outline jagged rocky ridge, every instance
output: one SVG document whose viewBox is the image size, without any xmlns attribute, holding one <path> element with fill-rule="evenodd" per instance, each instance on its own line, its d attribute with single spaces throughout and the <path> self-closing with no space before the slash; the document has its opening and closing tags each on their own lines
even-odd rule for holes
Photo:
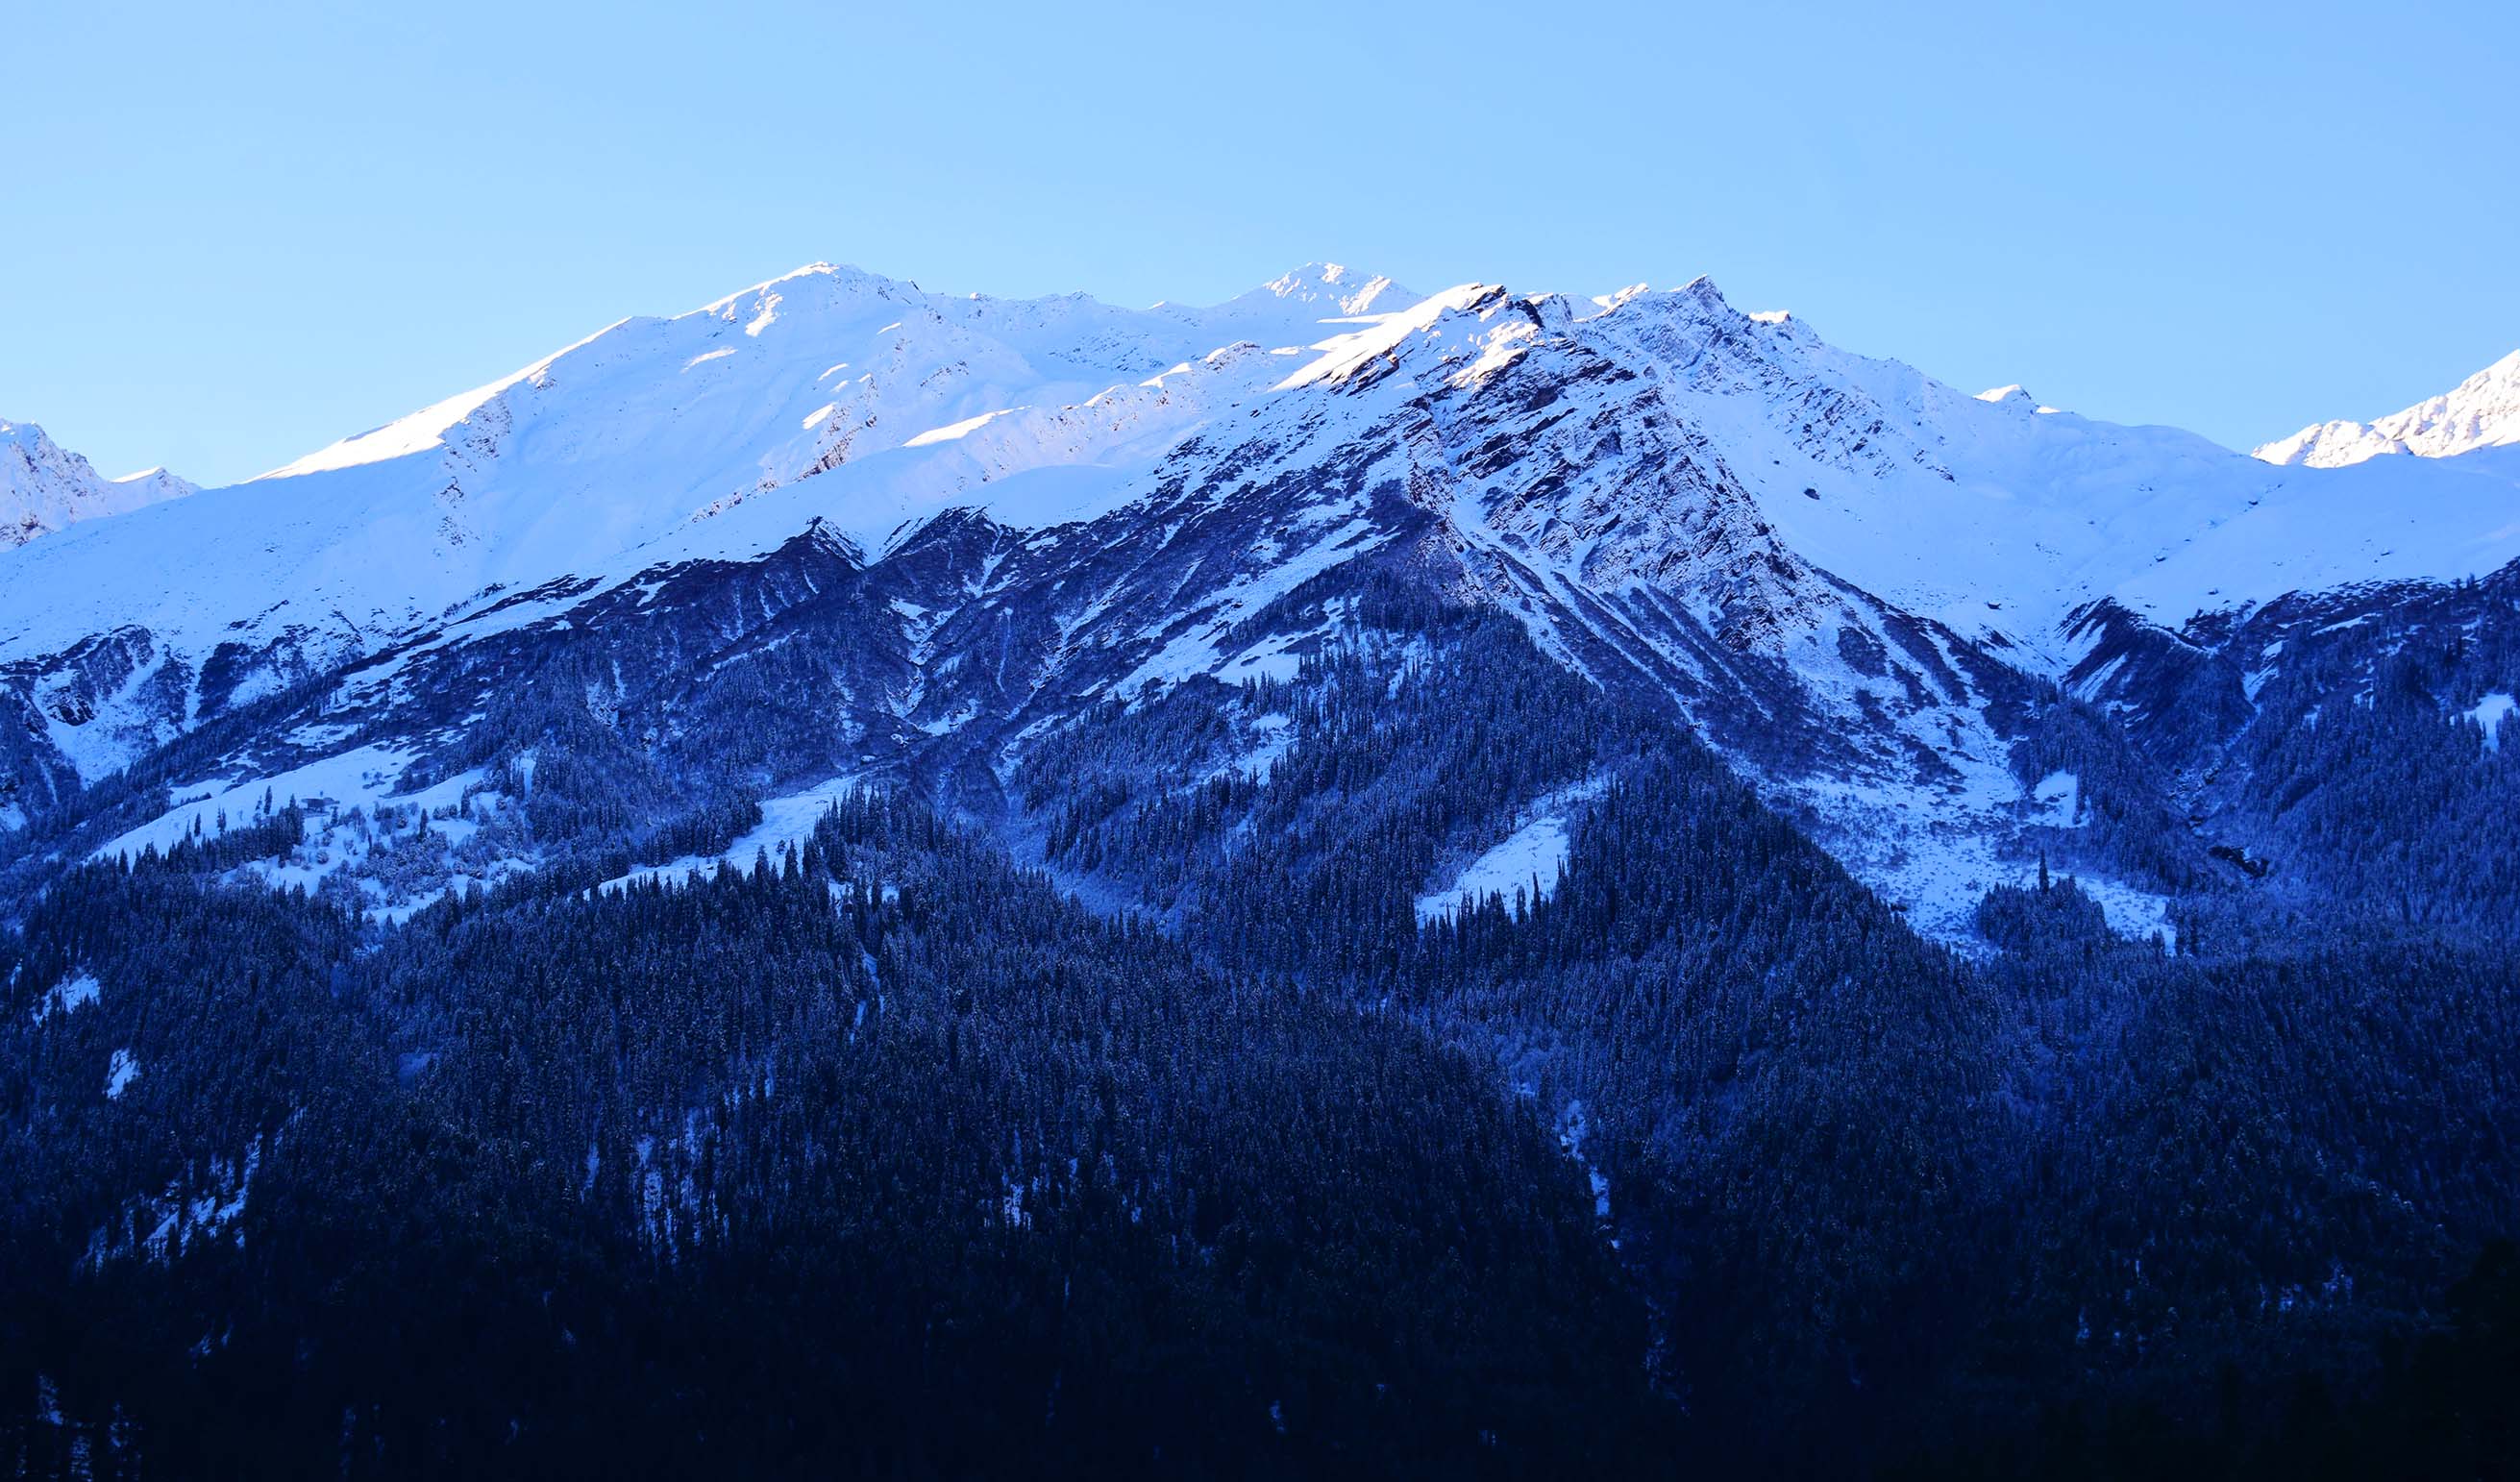
<svg viewBox="0 0 2520 1482">
<path fill-rule="evenodd" d="M 2474 375 L 2452 390 L 2370 423 L 2333 421 L 2309 427 L 2291 436 L 2259 447 L 2253 455 L 2272 464 L 2340 467 L 2393 453 L 2437 458 L 2520 442 L 2520 351 L 2515 351 Z"/>
<path fill-rule="evenodd" d="M 158 468 L 109 480 L 98 474 L 86 459 L 54 443 L 39 426 L 0 420 L 0 549 L 13 548 L 76 521 L 125 513 L 146 505 L 197 492 L 197 486 Z"/>
<path fill-rule="evenodd" d="M 1839 352 L 1788 315 L 1739 313 L 1707 283 L 1582 300 L 1470 285 L 1424 298 L 1339 268 L 1310 267 L 1210 310 L 948 297 L 850 269 L 816 266 L 672 320 L 628 320 L 516 375 L 234 487 L 50 538 L 18 554 L 0 608 L 0 768 L 10 823 L 75 815 L 82 792 L 242 705 L 298 686 L 322 725 L 279 725 L 180 779 L 188 797 L 253 788 L 359 743 L 382 758 L 384 786 L 415 757 L 456 755 L 517 665 L 602 632 L 647 653 L 609 666 L 628 705 L 643 686 L 708 684 L 810 619 L 849 630 L 852 672 L 796 691 L 834 720 L 831 744 L 729 779 L 775 797 L 849 776 L 979 786 L 1101 700 L 1134 700 L 1194 679 L 1284 678 L 1340 635 L 1339 607 L 1289 603 L 1387 569 L 1515 615 L 1544 649 L 1595 683 L 1655 695 L 1931 932 L 1964 940 L 1978 894 L 2018 872 L 2052 804 L 2012 759 L 2037 708 L 2066 692 L 2111 701 L 2188 653 L 2180 634 L 2287 597 L 2477 576 L 2518 555 L 2511 464 L 2496 457 L 2279 472 L 2171 429 L 2111 427 L 2011 396 L 1967 397 L 1899 365 Z M 2165 893 L 2095 859 L 2092 883 L 2128 930 L 2159 925 Z M 2227 734 L 2243 716 L 2227 690 L 2155 722 Z M 661 715 L 651 742 L 706 754 L 725 739 L 683 732 Z"/>
</svg>

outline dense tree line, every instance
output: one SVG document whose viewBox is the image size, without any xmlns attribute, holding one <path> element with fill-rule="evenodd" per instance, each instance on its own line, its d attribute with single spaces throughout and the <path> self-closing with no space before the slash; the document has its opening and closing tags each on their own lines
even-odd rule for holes
<svg viewBox="0 0 2520 1482">
<path fill-rule="evenodd" d="M 1093 918 L 911 802 L 863 798 L 833 809 L 805 847 L 707 880 L 452 899 L 379 938 L 319 900 L 212 887 L 161 868 L 92 867 L 62 881 L 10 940 L 0 977 L 45 984 L 83 969 L 107 985 L 98 1004 L 6 1028 L 0 1188 L 10 1190 L 0 1312 L 8 1444 L 24 1458 L 81 1454 L 98 1474 L 750 1469 L 961 1475 L 1156 1468 L 1194 1476 L 1441 1464 L 1472 1472 L 1635 1467 L 1668 1439 L 1643 1376 L 1644 1318 L 1582 1206 L 1579 1179 L 1533 1115 L 1404 1020 L 1209 972 L 1146 924 Z M 112 1048 L 144 1067 L 118 1098 L 101 1098 Z M 222 1216 L 251 1147 L 250 1197 Z M 184 1235 L 147 1247 L 168 1211 Z"/>
<path fill-rule="evenodd" d="M 2490 1399 L 2514 1384 L 2511 1232 L 2520 1221 L 2520 985 L 2512 964 L 2515 756 L 2463 715 L 2520 674 L 2503 619 L 2309 624 L 2222 752 L 2142 747 L 2109 709 L 2024 692 L 2015 775 L 2076 774 L 2076 812 L 2024 830 L 2039 883 L 1987 894 L 1976 956 L 1931 945 L 1671 718 L 1662 697 L 1595 687 L 1538 650 L 1518 623 L 1390 573 L 1317 581 L 1219 641 L 1316 630 L 1294 675 L 1115 695 L 977 782 L 968 755 L 833 806 L 801 846 L 676 878 L 635 872 L 727 849 L 788 779 L 825 777 L 853 743 L 812 701 L 882 670 L 813 593 L 827 561 L 722 626 L 754 649 L 708 687 L 671 682 L 695 651 L 608 651 L 602 626 L 454 673 L 445 703 L 487 713 L 405 785 L 472 778 L 450 819 L 381 805 L 360 869 L 413 902 L 500 854 L 531 865 L 390 921 L 339 872 L 312 895 L 262 884 L 319 821 L 282 797 L 125 862 L 64 865 L 147 816 L 211 752 L 190 739 L 15 841 L 0 935 L 0 1445 L 29 1473 L 783 1472 L 902 1475 L 1750 1472 L 2274 1476 L 2363 1467 L 2491 1476 L 2513 1461 Z M 1455 910 L 1419 907 L 1470 859 L 1545 811 L 1573 835 L 1563 861 Z M 2087 868 L 2171 895 L 2175 943 L 2121 938 L 2073 876 Z"/>
<path fill-rule="evenodd" d="M 2159 764 L 2130 749 L 2105 713 L 2054 698 L 2014 754 L 2023 782 L 2077 771 L 2080 816 L 2024 837 L 2177 892 L 2180 954 L 2110 934 L 2099 908 L 2063 874 L 1989 895 L 1979 921 L 1997 956 L 1971 963 L 1929 947 L 1712 756 L 1539 660 L 1508 622 L 1414 620 L 1308 663 L 1294 698 L 1258 687 L 1108 713 L 1068 741 L 1032 799 L 1093 799 L 1048 835 L 1051 854 L 1163 889 L 1203 952 L 1407 1005 L 1434 1032 L 1494 1055 L 1505 1078 L 1550 1108 L 1581 1107 L 1586 1160 L 1607 1177 L 1615 1232 L 1658 1316 L 1658 1373 L 1689 1406 L 1692 1448 L 1747 1465 L 1859 1469 L 1899 1454 L 1962 1456 L 1960 1438 L 2016 1437 L 2030 1416 L 2144 1416 L 2163 1462 L 2202 1436 L 2256 1456 L 2280 1433 L 2296 1386 L 2369 1394 L 2386 1345 L 2426 1329 L 2446 1287 L 2485 1241 L 2520 1224 L 2520 987 L 2500 933 L 2443 924 L 2492 910 L 2510 846 L 2440 839 L 2426 831 L 2441 792 L 2381 800 L 2405 767 L 2443 769 L 2448 796 L 2495 797 L 2500 761 L 2426 689 L 2403 705 L 2404 744 L 2368 739 L 2366 710 L 2326 744 L 2360 748 L 2313 763 L 2337 838 L 2309 837 L 2322 888 L 2226 868 L 2205 847 L 2258 815 L 2182 818 Z M 1495 818 L 1588 774 L 1601 786 L 1556 876 L 1420 924 L 1413 898 Z M 1162 778 L 1155 756 L 1202 727 L 1211 714 L 1293 713 L 1296 737 L 1257 789 Z M 2364 910 L 2326 892 L 2371 881 L 2373 863 L 2426 872 L 2435 914 Z M 2378 855 L 2344 823 L 2367 812 L 2404 844 Z"/>
</svg>

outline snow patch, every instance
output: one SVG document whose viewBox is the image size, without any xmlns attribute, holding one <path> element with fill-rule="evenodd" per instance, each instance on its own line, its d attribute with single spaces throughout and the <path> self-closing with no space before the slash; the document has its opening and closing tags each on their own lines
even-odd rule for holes
<svg viewBox="0 0 2520 1482">
<path fill-rule="evenodd" d="M 2055 827 L 2078 828 L 2088 822 L 2082 815 L 2080 807 L 2080 787 L 2078 775 L 2069 771 L 2059 771 L 2050 774 L 2039 782 L 2033 790 L 2033 797 L 2046 808 L 2050 816 L 2044 821 Z"/>
<path fill-rule="evenodd" d="M 2498 750 L 2500 740 L 2498 732 L 2502 720 L 2513 712 L 2515 705 L 2515 695 L 2503 692 L 2494 692 L 2486 695 L 2477 705 L 2466 712 L 2466 718 L 2483 728 L 2483 745 L 2489 750 Z"/>
<path fill-rule="evenodd" d="M 1571 842 L 1565 818 L 1552 815 L 1533 820 L 1463 867 L 1449 888 L 1419 896 L 1415 906 L 1420 924 L 1454 913 L 1496 893 L 1510 902 L 1518 897 L 1537 900 L 1552 890 Z"/>
<path fill-rule="evenodd" d="M 1012 415 L 1021 408 L 1007 408 L 988 412 L 920 433 L 907 440 L 906 447 L 924 447 L 963 439 L 1000 418 Z"/>
<path fill-rule="evenodd" d="M 228 783 L 213 780 L 169 790 L 181 800 L 160 816 L 120 835 L 95 850 L 90 857 L 99 860 L 139 855 L 153 844 L 162 855 L 188 836 L 216 837 L 221 815 L 232 825 L 250 822 L 267 793 L 277 809 L 293 800 L 312 807 L 318 799 L 344 808 L 373 804 L 387 797 L 416 757 L 411 751 L 370 744 L 276 774 Z"/>
<path fill-rule="evenodd" d="M 715 856 L 685 856 L 604 882 L 598 889 L 616 890 L 634 884 L 678 883 L 695 872 L 709 877 L 730 867 L 747 873 L 764 854 L 776 865 L 784 849 L 802 846 L 826 812 L 863 786 L 863 774 L 843 774 L 801 791 L 761 802 L 762 822 Z"/>
<path fill-rule="evenodd" d="M 1559 1138 L 1561 1146 L 1585 1173 L 1594 1200 L 1596 1220 L 1607 1225 L 1611 1216 L 1610 1182 L 1586 1153 L 1584 1145 L 1590 1129 L 1584 1104 L 1581 1100 L 1572 1100 L 1567 1105 L 1561 1120 Z"/>
<path fill-rule="evenodd" d="M 33 1021 L 39 1024 L 56 1013 L 67 1015 L 80 1008 L 98 1002 L 101 996 L 101 984 L 92 974 L 82 971 L 74 976 L 53 986 L 36 1003 L 32 1011 Z"/>
<path fill-rule="evenodd" d="M 1552 894 L 1571 844 L 1570 820 L 1576 805 L 1598 795 L 1607 784 L 1596 779 L 1548 794 L 1534 805 L 1535 815 L 1501 841 L 1485 850 L 1459 871 L 1448 887 L 1418 896 L 1414 906 L 1420 925 L 1475 905 L 1493 893 L 1511 903 L 1517 896 L 1534 904 Z"/>
<path fill-rule="evenodd" d="M 170 1181 L 158 1195 L 134 1198 L 111 1226 L 99 1228 L 91 1237 L 84 1264 L 91 1269 L 101 1268 L 109 1259 L 136 1253 L 158 1263 L 177 1257 L 197 1241 L 214 1238 L 226 1232 L 244 1212 L 265 1149 L 265 1139 L 258 1135 L 249 1142 L 241 1160 L 213 1155 L 202 1172 L 206 1190 L 188 1193 L 195 1181 L 182 1178 Z M 134 1247 L 113 1238 L 111 1233 L 145 1228 L 150 1232 Z M 241 1247 L 245 1235 L 239 1230 L 234 1238 Z M 270 1143 L 276 1150 L 280 1137 L 275 1133 Z"/>
</svg>

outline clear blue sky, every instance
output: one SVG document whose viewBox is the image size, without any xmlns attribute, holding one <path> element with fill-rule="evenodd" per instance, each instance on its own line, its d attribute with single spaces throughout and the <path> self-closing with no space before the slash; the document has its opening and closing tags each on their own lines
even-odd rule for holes
<svg viewBox="0 0 2520 1482">
<path fill-rule="evenodd" d="M 848 261 L 948 291 L 1025 294 L 1082 289 L 1117 302 L 1220 299 L 1311 257 L 1347 261 L 1426 289 L 1472 279 L 1586 292 L 1710 272 L 1741 307 L 1791 307 L 1841 345 L 1901 358 L 1967 388 L 2018 381 L 2048 401 L 2114 420 L 2176 422 L 2241 447 L 2327 416 L 2370 417 L 2447 387 L 2520 342 L 2520 6 L 2105 5 L 1810 5 L 1252 6 L 463 3 L 243 7 L 57 0 L 0 19 L 0 149 L 12 217 L 0 237 L 0 416 L 38 422 L 112 473 L 159 462 L 206 482 L 238 478 L 518 367 L 624 314 L 676 312 L 815 258 Z"/>
</svg>

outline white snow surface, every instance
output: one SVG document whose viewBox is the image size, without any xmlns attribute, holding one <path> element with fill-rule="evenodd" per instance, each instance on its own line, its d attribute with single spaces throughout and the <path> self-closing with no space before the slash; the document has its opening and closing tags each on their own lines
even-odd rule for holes
<svg viewBox="0 0 2520 1482">
<path fill-rule="evenodd" d="M 161 1192 L 129 1199 L 124 1213 L 110 1226 L 97 1229 L 91 1237 L 85 1264 L 95 1270 L 112 1260 L 131 1256 L 161 1262 L 180 1255 L 197 1241 L 214 1239 L 226 1234 L 244 1212 L 264 1152 L 265 1139 L 258 1135 L 248 1143 L 240 1160 L 214 1155 L 165 1185 Z M 150 1232 L 130 1244 L 118 1241 L 109 1232 L 145 1228 Z M 245 1236 L 240 1229 L 232 1237 L 241 1246 Z"/>
<path fill-rule="evenodd" d="M 819 519 L 872 550 L 945 509 L 982 507 L 1012 525 L 1048 525 L 1090 516 L 1137 495 L 1155 460 L 1228 402 L 1284 374 L 1267 346 L 1303 347 L 1416 296 L 1341 268 L 1310 267 L 1215 308 L 1116 309 L 1081 295 L 1030 300 L 948 296 L 851 268 L 818 264 L 672 319 L 627 319 L 518 372 L 297 460 L 257 479 L 171 504 L 107 537 L 54 538 L 12 556 L 0 588 L 0 659 L 56 653 L 93 633 L 132 623 L 150 629 L 175 653 L 195 656 L 220 641 L 308 628 L 340 658 L 458 610 L 492 587 L 530 586 L 559 575 L 626 574 L 658 560 L 757 554 Z"/>
<path fill-rule="evenodd" d="M 104 1095 L 110 1100 L 118 1100 L 131 1083 L 140 1073 L 139 1061 L 128 1048 L 117 1048 L 112 1055 Z"/>
<path fill-rule="evenodd" d="M 1493 893 L 1508 900 L 1544 898 L 1552 888 L 1571 842 L 1565 818 L 1553 815 L 1536 818 L 1463 867 L 1450 888 L 1420 896 L 1415 905 L 1420 922 L 1451 914 Z"/>
<path fill-rule="evenodd" d="M 1957 391 L 1902 364 L 1838 351 L 1791 317 L 1774 323 L 1731 312 L 1702 281 L 1671 294 L 1642 294 L 1599 315 L 1592 332 L 1662 372 L 1665 398 L 1682 421 L 1710 436 L 1789 550 L 1839 577 L 1973 638 L 2001 633 L 2034 655 L 2052 650 L 2059 620 L 2086 602 L 2108 596 L 2164 624 L 2294 592 L 2396 578 L 2451 579 L 2487 572 L 2520 557 L 2520 461 L 2459 465 L 2408 460 L 2358 469 L 2272 468 L 2177 428 L 2117 426 L 2035 405 L 2025 393 L 1986 399 Z M 1829 413 L 1836 435 L 1815 434 L 1815 411 Z"/>
<path fill-rule="evenodd" d="M 1568 1102 L 1561 1115 L 1559 1129 L 1560 1145 L 1585 1173 L 1590 1190 L 1593 1194 L 1596 1220 L 1607 1226 L 1611 1218 L 1610 1182 L 1586 1152 L 1584 1145 L 1590 1130 L 1585 1105 L 1579 1099 Z"/>
<path fill-rule="evenodd" d="M 1604 597 L 1738 571 L 1780 615 L 1766 643 L 1831 704 L 1873 685 L 1833 658 L 1834 591 L 1793 564 L 1815 567 L 2055 678 L 2076 659 L 2064 616 L 2101 597 L 2164 624 L 2282 596 L 2376 581 L 2477 576 L 2520 558 L 2520 447 L 2478 447 L 2460 456 L 2276 466 L 2172 428 L 2117 426 L 2044 407 L 2016 386 L 1972 396 L 1902 364 L 1838 350 L 1788 313 L 1742 314 L 1707 281 L 1591 298 L 1466 284 L 1423 297 L 1348 269 L 1312 264 L 1219 306 L 1120 309 L 1078 295 L 1028 300 L 948 296 L 851 268 L 818 264 L 670 319 L 627 319 L 516 373 L 241 484 L 77 524 L 0 556 L 0 663 L 57 655 L 101 631 L 146 627 L 165 656 L 197 661 L 219 643 L 292 639 L 306 662 L 343 659 L 445 628 L 439 643 L 558 614 L 579 591 L 468 615 L 562 576 L 616 583 L 665 561 L 758 556 L 818 522 L 872 555 L 954 508 L 1032 530 L 1091 518 L 1153 496 L 1169 472 L 1209 501 L 1364 452 L 1355 487 L 1400 486 L 1614 647 L 1654 641 L 1598 627 Z M 1958 696 L 1912 724 L 1959 782 L 1807 779 L 1779 786 L 1834 821 L 1839 856 L 1933 933 L 1960 939 L 1984 886 L 2018 873 L 1983 825 L 2072 820 L 2071 799 L 2010 778 L 1999 742 Z M 1295 510 L 1278 535 L 1147 628 L 1124 697 L 1199 675 L 1288 678 L 1299 634 L 1235 647 L 1229 630 L 1315 574 L 1386 546 L 1395 532 L 1360 496 Z M 390 795 L 409 757 L 363 747 L 279 778 L 222 779 L 176 790 L 176 808 L 103 851 L 159 845 L 248 811 L 265 787 L 372 803 Z M 1393 431 L 1442 399 L 1444 417 L 1512 427 L 1512 457 L 1471 480 Z M 1565 823 L 1530 818 L 1430 902 L 1552 876 Z M 84 777 L 130 759 L 108 723 L 51 732 Z M 726 857 L 800 837 L 826 793 L 792 798 Z M 2157 901 L 2096 881 L 2114 924 L 2141 931 Z M 1550 420 L 1513 422 L 1530 371 L 1549 376 Z"/>
<path fill-rule="evenodd" d="M 2369 423 L 2335 421 L 2310 426 L 2288 437 L 2260 446 L 2253 455 L 2272 464 L 2339 467 L 2400 453 L 2428 458 L 2452 457 L 2481 448 L 2520 444 L 2520 350 L 2516 350 L 2444 393 Z"/>
<path fill-rule="evenodd" d="M 1495 893 L 1510 904 L 1519 897 L 1533 903 L 1552 894 L 1571 844 L 1570 823 L 1581 805 L 1601 794 L 1606 780 L 1595 779 L 1556 790 L 1535 801 L 1513 831 L 1461 867 L 1447 887 L 1423 894 L 1414 904 L 1419 923 L 1456 913 Z"/>
<path fill-rule="evenodd" d="M 98 847 L 91 858 L 136 857 L 153 845 L 162 854 L 194 832 L 215 838 L 221 814 L 232 828 L 249 822 L 267 792 L 276 809 L 294 801 L 313 806 L 318 798 L 345 809 L 372 805 L 389 796 L 415 757 L 410 752 L 370 744 L 267 777 L 208 781 L 172 789 L 170 810 Z M 453 798 L 430 797 L 431 806 Z"/>
<path fill-rule="evenodd" d="M 2499 730 L 2501 723 L 2515 709 L 2515 696 L 2505 692 L 2493 692 L 2484 696 L 2477 705 L 2466 712 L 2467 718 L 2481 727 L 2486 750 L 2499 750 Z"/>
<path fill-rule="evenodd" d="M 746 873 L 765 854 L 776 864 L 785 848 L 800 847 L 829 809 L 865 785 L 858 774 L 843 774 L 796 792 L 761 802 L 762 822 L 713 856 L 688 855 L 604 882 L 599 888 L 612 890 L 633 883 L 680 883 L 694 872 L 709 877 L 728 868 Z"/>
<path fill-rule="evenodd" d="M 1567 822 L 1560 816 L 1529 821 L 1496 846 L 1465 865 L 1449 889 L 1418 897 L 1418 920 L 1433 920 L 1490 895 L 1501 895 L 1507 900 L 1541 900 L 1557 884 L 1557 869 L 1567 858 Z"/>
<path fill-rule="evenodd" d="M 2046 821 L 2057 827 L 2081 827 L 2087 822 L 2080 813 L 2080 784 L 2078 775 L 2068 771 L 2058 771 L 2046 776 L 2033 789 L 2033 797 L 2050 810 L 2051 816 Z"/>
<path fill-rule="evenodd" d="M 102 985 L 92 974 L 82 971 L 55 985 L 38 998 L 32 1011 L 33 1021 L 39 1024 L 57 1013 L 66 1015 L 81 1008 L 100 1001 Z"/>
<path fill-rule="evenodd" d="M 1975 926 L 1975 910 L 1995 884 L 2028 884 L 2036 877 L 2036 857 L 2004 845 L 2010 821 L 2060 828 L 2079 826 L 2080 777 L 2070 772 L 2052 773 L 2024 789 L 2001 760 L 2005 748 L 1974 718 L 1967 732 L 1942 753 L 1960 778 L 1957 785 L 1909 782 L 1888 774 L 1860 779 L 1808 778 L 1778 789 L 1812 809 L 1820 821 L 1815 836 L 1922 934 L 1970 953 L 1985 948 Z M 2136 939 L 2171 934 L 2168 898 L 2105 876 L 2085 873 L 2077 880 L 2101 908 L 2111 930 Z"/>
<path fill-rule="evenodd" d="M 0 558 L 0 660 L 56 654 L 95 632 L 138 624 L 181 657 L 292 629 L 314 657 L 348 657 L 468 607 L 489 589 L 629 573 L 662 560 L 758 554 L 819 519 L 872 552 L 947 508 L 979 507 L 1014 526 L 1045 526 L 1103 514 L 1149 491 L 1156 463 L 1192 432 L 1300 427 L 1372 368 L 1446 356 L 1441 372 L 1467 385 L 1524 357 L 1605 358 L 1657 382 L 1659 415 L 1717 449 L 1787 547 L 1818 566 L 1966 633 L 2004 632 L 2038 654 L 2068 608 L 2107 594 L 2164 621 L 2296 590 L 2385 578 L 2472 576 L 2520 556 L 2515 465 L 2389 460 L 2357 470 L 2274 469 L 2172 428 L 2126 427 L 1956 391 L 1903 365 L 1837 351 L 1792 316 L 1739 314 L 1703 279 L 1673 292 L 1522 298 L 1470 284 L 1423 299 L 1352 270 L 1310 266 L 1214 308 L 1118 309 L 1080 295 L 1030 300 L 948 296 L 855 269 L 818 264 L 672 319 L 629 318 L 501 380 L 306 456 L 259 479 L 72 527 Z"/>
<path fill-rule="evenodd" d="M 238 876 L 281 891 L 296 886 L 313 892 L 335 874 L 348 873 L 375 917 L 399 923 L 447 893 L 490 884 L 539 866 L 538 857 L 446 858 L 433 877 L 401 893 L 389 893 L 369 876 L 381 848 L 411 848 L 424 828 L 448 845 L 464 844 L 480 830 L 474 816 L 437 817 L 457 808 L 485 781 L 482 770 L 470 770 L 404 791 L 405 777 L 417 753 L 391 747 L 367 744 L 269 775 L 249 772 L 231 778 L 214 778 L 171 788 L 167 811 L 97 847 L 91 859 L 136 858 L 147 848 L 167 852 L 188 836 L 214 840 L 222 831 L 258 822 L 266 797 L 275 812 L 296 802 L 304 811 L 305 838 L 284 858 L 252 860 L 238 868 Z M 486 791 L 474 797 L 472 808 L 494 817 L 513 801 Z M 320 740 L 301 729 L 299 740 Z"/>
</svg>

